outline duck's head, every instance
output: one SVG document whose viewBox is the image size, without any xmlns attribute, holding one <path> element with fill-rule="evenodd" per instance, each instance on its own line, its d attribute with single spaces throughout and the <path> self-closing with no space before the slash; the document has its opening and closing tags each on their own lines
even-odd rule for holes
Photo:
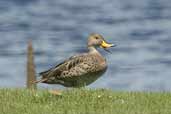
<svg viewBox="0 0 171 114">
<path fill-rule="evenodd" d="M 102 35 L 94 33 L 90 34 L 90 35 L 88 39 L 88 47 L 100 47 L 106 50 L 108 48 L 117 46 L 115 44 L 107 43 L 104 39 Z"/>
</svg>

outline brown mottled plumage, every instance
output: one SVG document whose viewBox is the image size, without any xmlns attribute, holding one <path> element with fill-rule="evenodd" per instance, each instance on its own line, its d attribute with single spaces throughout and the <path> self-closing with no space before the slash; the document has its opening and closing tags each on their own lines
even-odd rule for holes
<svg viewBox="0 0 171 114">
<path fill-rule="evenodd" d="M 36 82 L 39 82 L 51 84 L 60 84 L 66 87 L 78 87 L 85 86 L 90 84 L 96 80 L 105 72 L 107 68 L 107 64 L 105 59 L 96 49 L 97 47 L 101 47 L 105 49 L 111 47 L 115 45 L 111 44 L 108 44 L 101 35 L 97 34 L 91 34 L 88 39 L 88 46 L 89 52 L 75 56 L 74 56 L 52 68 L 44 72 L 39 73 L 42 77 L 42 79 Z"/>
</svg>

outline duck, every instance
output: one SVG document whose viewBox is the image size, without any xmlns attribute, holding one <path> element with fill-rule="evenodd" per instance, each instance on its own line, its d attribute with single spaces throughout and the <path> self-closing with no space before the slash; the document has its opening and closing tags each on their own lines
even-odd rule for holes
<svg viewBox="0 0 171 114">
<path fill-rule="evenodd" d="M 107 69 L 107 62 L 105 58 L 101 54 L 98 50 L 97 48 L 101 48 L 107 51 L 110 51 L 106 49 L 108 48 L 117 46 L 115 44 L 109 43 L 104 39 L 102 35 L 95 33 L 91 33 L 88 38 L 87 45 L 88 51 L 84 53 L 75 55 L 67 59 L 54 67 L 40 73 L 39 74 L 41 77 L 41 79 L 35 82 L 37 83 L 42 82 L 40 83 L 53 84 L 59 84 L 64 86 L 65 87 L 81 87 L 89 85 L 96 81 L 96 80 L 104 74 Z"/>
</svg>

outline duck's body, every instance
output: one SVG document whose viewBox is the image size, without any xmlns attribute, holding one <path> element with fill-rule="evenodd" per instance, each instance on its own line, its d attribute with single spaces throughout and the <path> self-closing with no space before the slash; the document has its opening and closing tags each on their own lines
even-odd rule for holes
<svg viewBox="0 0 171 114">
<path fill-rule="evenodd" d="M 48 80 L 44 81 L 44 83 L 55 84 L 60 84 L 67 87 L 79 87 L 91 84 L 93 82 L 105 72 L 107 67 L 106 60 L 98 53 L 87 53 L 85 54 L 84 54 L 72 57 L 62 63 L 51 69 L 47 71 L 40 73 L 43 77 L 44 78 L 48 78 Z"/>
<path fill-rule="evenodd" d="M 91 41 L 88 42 L 88 46 L 89 51 L 86 53 L 71 57 L 67 60 L 48 70 L 44 72 L 41 72 L 40 75 L 42 76 L 42 80 L 39 81 L 43 83 L 54 84 L 60 84 L 66 87 L 78 87 L 85 86 L 90 84 L 96 80 L 106 71 L 107 67 L 107 63 L 105 58 L 96 50 L 95 46 L 91 44 L 92 41 L 93 43 L 92 39 L 90 39 Z M 110 45 L 110 47 L 112 46 L 114 45 Z M 90 42 L 90 45 L 89 43 Z"/>
</svg>

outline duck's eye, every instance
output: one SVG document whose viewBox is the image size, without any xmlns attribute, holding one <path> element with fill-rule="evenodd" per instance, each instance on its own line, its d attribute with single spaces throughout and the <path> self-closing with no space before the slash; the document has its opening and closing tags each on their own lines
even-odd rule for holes
<svg viewBox="0 0 171 114">
<path fill-rule="evenodd" d="M 95 37 L 95 39 L 100 39 L 97 37 Z"/>
</svg>

